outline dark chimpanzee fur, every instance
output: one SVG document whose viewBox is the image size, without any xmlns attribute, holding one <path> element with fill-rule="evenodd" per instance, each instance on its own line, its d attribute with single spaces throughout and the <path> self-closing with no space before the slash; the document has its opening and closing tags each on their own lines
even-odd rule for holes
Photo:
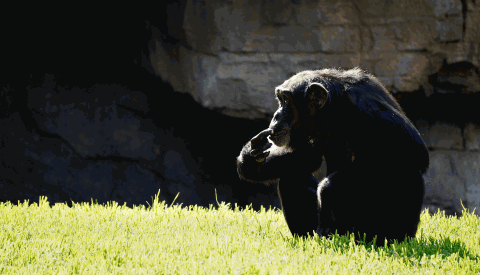
<svg viewBox="0 0 480 275">
<path fill-rule="evenodd" d="M 287 80 L 274 91 L 280 104 L 268 129 L 261 132 L 245 145 L 237 159 L 237 170 L 241 179 L 269 184 L 278 180 L 278 191 L 284 215 L 291 232 L 302 236 L 312 235 L 314 231 L 321 236 L 327 236 L 336 231 L 340 234 L 355 233 L 357 239 L 373 240 L 377 236 L 377 245 L 383 245 L 385 238 L 390 242 L 394 240 L 403 241 L 407 236 L 413 238 L 417 231 L 424 194 L 424 174 L 429 165 L 428 151 L 418 131 L 405 115 L 400 106 L 379 81 L 380 80 L 356 67 L 350 70 L 327 69 L 301 72 Z M 311 175 L 321 166 L 323 155 L 327 164 L 327 175 L 319 184 Z"/>
</svg>

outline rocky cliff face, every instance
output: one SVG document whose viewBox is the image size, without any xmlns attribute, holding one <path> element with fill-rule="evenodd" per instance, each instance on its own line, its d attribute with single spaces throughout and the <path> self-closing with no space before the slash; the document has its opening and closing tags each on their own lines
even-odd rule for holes
<svg viewBox="0 0 480 275">
<path fill-rule="evenodd" d="M 426 175 L 427 191 L 426 208 L 447 210 L 448 214 L 461 213 L 460 199 L 469 209 L 480 208 L 480 119 L 479 35 L 480 5 L 472 1 L 439 0 L 419 1 L 197 1 L 169 1 L 149 7 L 119 7 L 117 12 L 97 10 L 88 21 L 67 12 L 54 16 L 48 7 L 38 6 L 34 15 L 18 14 L 19 24 L 13 25 L 8 21 L 7 43 L 4 51 L 9 58 L 5 66 L 11 69 L 1 81 L 2 132 L 0 153 L 2 200 L 34 199 L 46 194 L 51 201 L 116 201 L 132 204 L 146 203 L 160 189 L 164 200 L 171 202 L 179 191 L 178 203 L 207 205 L 215 202 L 215 187 L 220 200 L 246 204 L 279 206 L 273 189 L 239 181 L 235 169 L 234 159 L 244 143 L 267 125 L 275 109 L 273 88 L 298 71 L 328 67 L 362 67 L 379 77 L 419 129 L 431 151 L 430 168 Z M 323 166 L 315 175 L 319 180 L 325 175 Z"/>
<path fill-rule="evenodd" d="M 181 37 L 184 43 L 177 47 L 174 58 L 165 51 L 162 43 L 157 43 L 152 58 L 156 72 L 171 83 L 176 90 L 188 92 L 205 107 L 220 109 L 223 114 L 254 119 L 273 112 L 277 108 L 273 93 L 274 88 L 293 74 L 301 71 L 329 67 L 351 68 L 359 65 L 377 76 L 399 101 L 407 114 L 422 132 L 431 152 L 431 167 L 427 175 L 427 207 L 446 209 L 448 213 L 461 213 L 460 199 L 472 210 L 478 203 L 476 189 L 480 182 L 479 153 L 480 114 L 477 110 L 480 102 L 479 51 L 480 34 L 479 30 L 480 6 L 472 1 L 409 1 L 270 1 L 264 3 L 253 1 L 212 2 L 206 3 L 187 1 L 184 6 L 184 19 Z"/>
</svg>

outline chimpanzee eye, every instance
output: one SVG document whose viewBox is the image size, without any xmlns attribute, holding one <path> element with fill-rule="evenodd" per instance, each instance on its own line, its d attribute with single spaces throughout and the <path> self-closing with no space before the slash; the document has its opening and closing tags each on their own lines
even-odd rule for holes
<svg viewBox="0 0 480 275">
<path fill-rule="evenodd" d="M 277 97 L 280 103 L 288 104 L 288 97 L 284 96 L 286 95 L 279 94 L 278 96 L 277 94 Z"/>
</svg>

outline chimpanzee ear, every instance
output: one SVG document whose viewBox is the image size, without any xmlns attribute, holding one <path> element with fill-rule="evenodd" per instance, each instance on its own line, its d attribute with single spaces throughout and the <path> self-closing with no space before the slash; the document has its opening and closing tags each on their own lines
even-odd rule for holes
<svg viewBox="0 0 480 275">
<path fill-rule="evenodd" d="M 327 90 L 319 83 L 312 83 L 307 87 L 306 94 L 307 98 L 311 101 L 309 102 L 314 102 L 317 108 L 322 108 L 326 103 L 328 99 L 329 94 Z"/>
</svg>

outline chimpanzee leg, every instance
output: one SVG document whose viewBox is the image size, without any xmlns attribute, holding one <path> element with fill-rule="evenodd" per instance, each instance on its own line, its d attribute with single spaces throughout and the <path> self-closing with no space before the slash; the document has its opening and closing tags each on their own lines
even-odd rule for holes
<svg viewBox="0 0 480 275">
<path fill-rule="evenodd" d="M 307 236 L 307 232 L 311 237 L 317 229 L 318 221 L 317 197 L 316 193 L 318 182 L 314 177 L 309 175 L 302 177 L 298 176 L 284 177 L 281 178 L 278 185 L 278 192 L 284 216 L 288 225 L 292 235 Z"/>
</svg>

